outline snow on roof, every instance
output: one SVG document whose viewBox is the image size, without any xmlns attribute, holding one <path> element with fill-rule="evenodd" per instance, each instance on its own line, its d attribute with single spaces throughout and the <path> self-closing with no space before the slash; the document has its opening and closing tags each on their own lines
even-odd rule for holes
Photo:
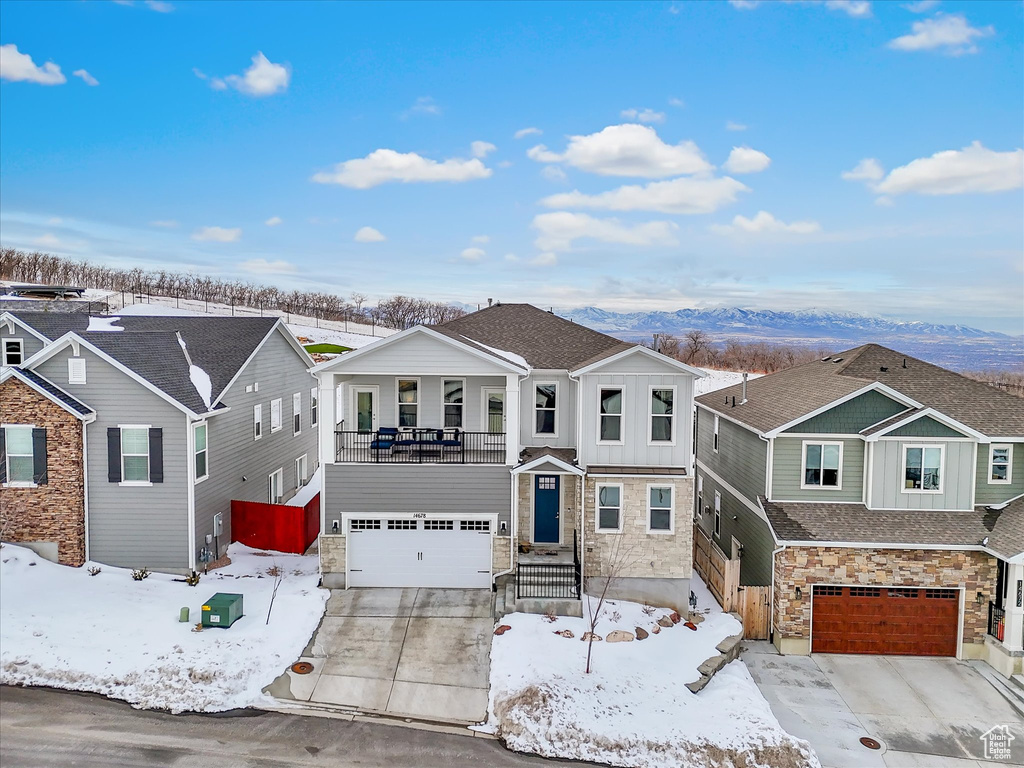
<svg viewBox="0 0 1024 768">
<path fill-rule="evenodd" d="M 532 369 L 524 357 L 515 353 L 491 347 L 467 336 L 463 337 L 467 339 L 479 346 L 510 361 L 519 365 L 528 370 Z"/>
<path fill-rule="evenodd" d="M 117 332 L 124 331 L 123 327 L 114 325 L 122 319 L 118 316 L 114 317 L 100 317 L 90 316 L 88 326 L 86 329 L 87 332 Z"/>
<path fill-rule="evenodd" d="M 210 409 L 212 401 L 212 382 L 208 373 L 203 369 L 193 363 L 189 355 L 185 341 L 179 334 L 177 338 L 180 345 L 189 363 L 189 374 L 190 380 L 207 408 Z"/>
</svg>

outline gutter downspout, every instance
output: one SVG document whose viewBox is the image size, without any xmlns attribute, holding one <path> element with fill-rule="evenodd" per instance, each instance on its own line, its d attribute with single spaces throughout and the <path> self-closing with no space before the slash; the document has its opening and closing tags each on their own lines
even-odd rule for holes
<svg viewBox="0 0 1024 768">
<path fill-rule="evenodd" d="M 584 591 L 586 567 L 585 562 L 585 517 L 584 500 L 585 496 L 584 487 L 587 476 L 586 467 L 581 467 L 585 473 L 578 478 L 578 497 L 577 502 L 580 536 L 579 535 L 581 577 L 580 592 Z M 577 457 L 577 466 L 580 466 L 579 453 L 582 442 L 582 426 L 583 394 L 581 377 L 573 376 L 571 372 L 567 371 L 567 378 L 576 385 L 576 421 L 575 430 Z M 583 596 L 581 593 L 580 598 L 582 603 Z"/>
<path fill-rule="evenodd" d="M 787 547 L 783 545 L 771 551 L 770 607 L 769 640 L 778 649 L 774 636 L 775 630 L 774 620 L 775 598 L 774 592 L 775 578 L 775 567 L 776 555 L 784 551 Z"/>
<path fill-rule="evenodd" d="M 83 513 L 84 535 L 84 555 L 87 562 L 90 560 L 90 529 L 89 484 L 88 447 L 88 425 L 95 421 L 95 415 L 92 419 L 82 422 L 82 460 L 83 482 Z"/>
<path fill-rule="evenodd" d="M 518 543 L 518 512 L 519 504 L 518 489 L 519 475 L 510 471 L 512 502 L 511 509 L 509 569 L 492 574 L 492 585 L 498 577 L 514 573 Z M 518 375 L 518 383 L 520 394 L 518 406 L 522 411 L 522 384 L 531 374 Z M 521 448 L 520 437 L 522 430 L 521 420 L 517 419 L 520 434 L 515 435 L 516 444 Z M 506 432 L 506 441 L 510 437 Z"/>
</svg>

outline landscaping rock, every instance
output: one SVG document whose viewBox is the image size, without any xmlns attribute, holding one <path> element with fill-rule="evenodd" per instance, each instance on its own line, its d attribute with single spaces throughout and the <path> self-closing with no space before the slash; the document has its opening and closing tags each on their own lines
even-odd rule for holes
<svg viewBox="0 0 1024 768">
<path fill-rule="evenodd" d="M 739 653 L 738 647 L 742 639 L 742 635 L 734 635 L 726 638 L 716 646 L 717 650 L 731 660 L 737 657 Z"/>
<path fill-rule="evenodd" d="M 511 629 L 511 625 L 503 624 L 495 629 L 494 634 L 500 636 Z"/>
<path fill-rule="evenodd" d="M 565 638 L 573 638 L 574 634 L 570 629 L 566 629 L 559 631 L 554 631 L 554 634 L 559 635 Z"/>
<path fill-rule="evenodd" d="M 719 654 L 712 657 L 706 660 L 699 666 L 697 671 L 701 674 L 711 677 L 724 666 L 727 660 L 724 656 Z"/>
<path fill-rule="evenodd" d="M 683 625 L 690 629 L 696 631 L 697 629 L 697 625 L 689 621 L 688 621 Z"/>
<path fill-rule="evenodd" d="M 595 633 L 589 632 L 585 632 L 581 638 L 582 641 L 587 641 L 592 639 L 596 642 L 602 641 L 602 637 Z"/>
<path fill-rule="evenodd" d="M 656 624 L 656 625 L 653 626 L 652 630 L 651 630 L 653 634 L 659 634 L 661 630 L 660 626 Z"/>
<path fill-rule="evenodd" d="M 621 630 L 615 630 L 607 634 L 606 641 L 610 643 L 625 642 L 632 642 L 635 638 L 633 634 L 627 631 Z"/>
<path fill-rule="evenodd" d="M 666 628 L 670 628 L 674 626 L 674 623 L 668 615 L 659 618 L 657 623 L 662 627 Z"/>
<path fill-rule="evenodd" d="M 694 612 L 688 612 L 687 620 L 693 623 L 698 625 L 704 621 L 705 617 L 702 613 Z"/>
<path fill-rule="evenodd" d="M 649 633 L 641 627 L 635 627 L 635 635 L 637 640 L 641 640 L 645 639 L 649 637 Z"/>
<path fill-rule="evenodd" d="M 681 617 L 679 613 L 674 610 L 669 616 L 669 617 L 673 624 L 677 624 L 681 622 Z"/>
</svg>

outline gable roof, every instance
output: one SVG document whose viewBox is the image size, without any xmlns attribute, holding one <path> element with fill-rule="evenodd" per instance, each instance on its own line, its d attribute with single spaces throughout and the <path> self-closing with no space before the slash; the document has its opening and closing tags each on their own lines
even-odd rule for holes
<svg viewBox="0 0 1024 768">
<path fill-rule="evenodd" d="M 0 383 L 14 377 L 51 400 L 80 419 L 84 419 L 94 414 L 94 410 L 52 382 L 30 370 L 17 367 L 4 367 L 0 372 Z"/>
<path fill-rule="evenodd" d="M 933 409 L 980 433 L 992 437 L 1024 437 L 1024 400 L 983 383 L 879 345 L 868 344 L 838 354 L 755 379 L 747 381 L 747 402 L 741 404 L 741 385 L 736 385 L 695 398 L 699 404 L 763 433 L 778 429 L 868 388 L 877 388 L 897 399 L 901 395 L 917 407 Z M 734 396 L 736 400 L 735 408 L 730 404 Z"/>
<path fill-rule="evenodd" d="M 505 352 L 521 357 L 533 368 L 544 369 L 572 370 L 586 363 L 590 363 L 637 345 L 625 342 L 568 320 L 528 304 L 498 304 L 431 328 L 452 338 L 477 344 L 500 356 Z"/>
</svg>

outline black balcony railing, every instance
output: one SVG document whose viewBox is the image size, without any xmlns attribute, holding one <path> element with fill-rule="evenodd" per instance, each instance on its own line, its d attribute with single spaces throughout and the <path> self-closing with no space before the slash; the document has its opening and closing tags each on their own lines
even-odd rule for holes
<svg viewBox="0 0 1024 768">
<path fill-rule="evenodd" d="M 336 460 L 340 463 L 391 463 L 504 464 L 506 459 L 506 437 L 504 433 L 467 432 L 457 429 L 417 429 L 400 431 L 395 428 L 382 428 L 374 432 L 336 431 Z"/>
<path fill-rule="evenodd" d="M 574 529 L 573 563 L 519 563 L 516 569 L 516 599 L 581 599 L 581 564 L 579 554 L 577 534 Z"/>
<path fill-rule="evenodd" d="M 1005 623 L 1005 611 L 1001 608 L 997 607 L 993 602 L 990 601 L 988 615 L 988 634 L 994 637 L 1000 641 L 1004 641 Z"/>
</svg>

